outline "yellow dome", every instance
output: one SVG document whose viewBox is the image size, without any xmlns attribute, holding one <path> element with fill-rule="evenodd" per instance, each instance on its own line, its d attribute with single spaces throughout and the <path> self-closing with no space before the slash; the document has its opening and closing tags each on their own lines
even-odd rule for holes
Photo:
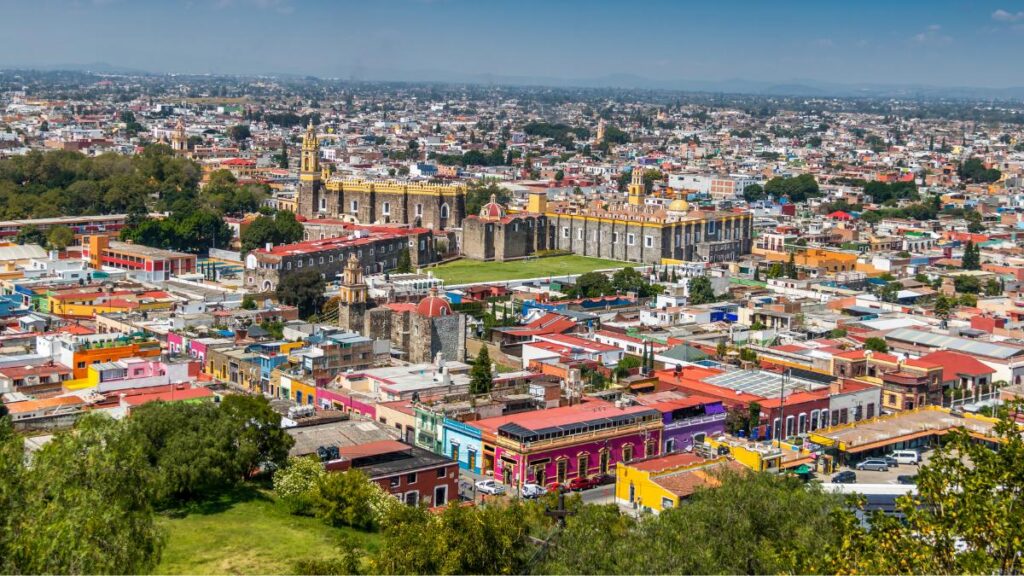
<svg viewBox="0 0 1024 576">
<path fill-rule="evenodd" d="M 686 200 L 680 199 L 676 199 L 669 204 L 668 210 L 672 211 L 683 212 L 688 211 L 688 204 Z"/>
</svg>

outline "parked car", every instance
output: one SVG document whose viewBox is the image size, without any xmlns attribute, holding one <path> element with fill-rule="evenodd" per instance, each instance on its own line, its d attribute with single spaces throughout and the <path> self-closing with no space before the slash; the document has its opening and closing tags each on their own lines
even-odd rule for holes
<svg viewBox="0 0 1024 576">
<path fill-rule="evenodd" d="M 851 471 L 842 471 L 832 477 L 832 483 L 845 484 L 852 484 L 857 482 L 857 477 L 855 472 Z"/>
<path fill-rule="evenodd" d="M 608 474 L 597 474 L 591 478 L 591 481 L 594 486 L 601 486 L 615 483 L 615 476 Z"/>
<path fill-rule="evenodd" d="M 520 492 L 521 497 L 525 499 L 531 499 L 540 497 L 546 493 L 544 487 L 534 483 L 526 483 L 521 487 Z"/>
<path fill-rule="evenodd" d="M 885 459 L 875 458 L 867 459 L 860 462 L 855 466 L 856 470 L 860 470 L 879 471 L 884 472 L 889 470 L 889 466 Z"/>
<path fill-rule="evenodd" d="M 896 450 L 889 455 L 900 464 L 907 464 L 916 465 L 920 463 L 920 455 L 918 452 L 911 450 Z"/>
<path fill-rule="evenodd" d="M 569 490 L 573 491 L 577 491 L 589 489 L 596 486 L 591 478 L 584 477 L 583 476 L 574 478 L 569 482 L 568 486 Z"/>
<path fill-rule="evenodd" d="M 551 482 L 545 486 L 546 492 L 553 493 L 564 493 L 569 491 L 569 488 L 564 484 L 557 482 Z"/>
<path fill-rule="evenodd" d="M 917 475 L 899 475 L 896 480 L 898 484 L 909 485 L 916 485 L 917 481 Z"/>
<path fill-rule="evenodd" d="M 887 455 L 883 458 L 889 467 L 898 467 L 899 463 L 897 459 L 891 455 Z"/>
<path fill-rule="evenodd" d="M 485 480 L 477 481 L 475 484 L 477 491 L 483 494 L 498 495 L 505 493 L 505 487 L 493 479 L 487 479 Z"/>
</svg>

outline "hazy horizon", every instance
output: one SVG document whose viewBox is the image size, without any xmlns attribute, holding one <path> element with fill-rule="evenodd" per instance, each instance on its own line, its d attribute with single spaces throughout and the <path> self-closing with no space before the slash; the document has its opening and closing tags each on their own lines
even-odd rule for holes
<svg viewBox="0 0 1024 576">
<path fill-rule="evenodd" d="M 1016 56 L 1024 52 L 1024 6 L 1014 2 L 912 1 L 893 3 L 866 1 L 853 6 L 799 0 L 778 4 L 750 1 L 702 4 L 656 0 L 622 3 L 599 1 L 488 3 L 465 0 L 384 0 L 377 2 L 302 0 L 208 0 L 133 2 L 126 0 L 1 0 L 4 18 L 0 25 L 0 68 L 47 68 L 107 63 L 115 67 L 159 73 L 216 74 L 290 74 L 377 80 L 458 80 L 468 78 L 542 78 L 569 84 L 605 78 L 639 77 L 661 85 L 724 82 L 908 85 L 993 88 L 1024 87 L 1024 62 Z"/>
</svg>

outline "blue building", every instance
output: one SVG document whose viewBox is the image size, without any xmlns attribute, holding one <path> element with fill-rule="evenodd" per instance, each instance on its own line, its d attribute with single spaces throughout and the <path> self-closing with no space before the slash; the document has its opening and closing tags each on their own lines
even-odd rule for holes
<svg viewBox="0 0 1024 576">
<path fill-rule="evenodd" d="M 443 441 L 444 455 L 448 456 L 459 463 L 460 468 L 476 473 L 481 473 L 482 445 L 482 436 L 480 430 L 471 425 L 455 420 L 446 417 L 443 422 Z"/>
</svg>

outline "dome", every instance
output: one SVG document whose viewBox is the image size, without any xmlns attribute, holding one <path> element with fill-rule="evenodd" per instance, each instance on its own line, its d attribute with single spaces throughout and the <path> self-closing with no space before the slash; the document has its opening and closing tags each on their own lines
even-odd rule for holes
<svg viewBox="0 0 1024 576">
<path fill-rule="evenodd" d="M 505 210 L 496 200 L 496 196 L 492 194 L 489 202 L 482 207 L 479 216 L 484 219 L 502 219 L 505 215 Z"/>
<path fill-rule="evenodd" d="M 668 209 L 669 211 L 684 212 L 688 211 L 688 202 L 683 199 L 677 199 L 672 201 L 669 205 Z"/>
<path fill-rule="evenodd" d="M 438 317 L 451 315 L 452 311 L 450 303 L 444 298 L 437 295 L 437 288 L 432 288 L 429 295 L 418 303 L 416 307 L 416 313 L 421 316 L 426 317 Z"/>
</svg>

